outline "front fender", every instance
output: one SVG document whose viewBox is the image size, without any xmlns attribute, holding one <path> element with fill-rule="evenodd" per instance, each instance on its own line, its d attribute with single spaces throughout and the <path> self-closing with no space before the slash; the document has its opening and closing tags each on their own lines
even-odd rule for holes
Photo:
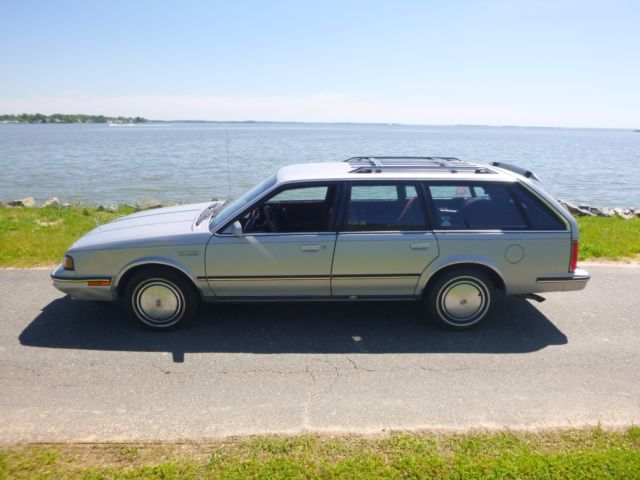
<svg viewBox="0 0 640 480">
<path fill-rule="evenodd" d="M 143 265 L 161 265 L 174 268 L 180 271 L 184 274 L 191 280 L 193 284 L 199 288 L 197 277 L 193 275 L 193 274 L 186 264 L 178 260 L 164 257 L 151 256 L 137 259 L 123 266 L 114 278 L 112 285 L 112 289 L 117 289 L 120 282 L 124 275 L 133 268 Z"/>
</svg>

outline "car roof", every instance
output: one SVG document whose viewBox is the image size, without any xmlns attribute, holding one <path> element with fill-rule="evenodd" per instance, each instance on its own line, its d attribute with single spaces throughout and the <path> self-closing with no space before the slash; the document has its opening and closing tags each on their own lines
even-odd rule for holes
<svg viewBox="0 0 640 480">
<path fill-rule="evenodd" d="M 424 180 L 503 181 L 511 182 L 516 181 L 516 176 L 509 171 L 499 167 L 482 164 L 473 164 L 449 157 L 354 157 L 342 162 L 327 162 L 296 164 L 284 166 L 277 172 L 277 180 L 278 184 L 301 181 L 346 180 L 350 181 L 361 180 Z"/>
</svg>

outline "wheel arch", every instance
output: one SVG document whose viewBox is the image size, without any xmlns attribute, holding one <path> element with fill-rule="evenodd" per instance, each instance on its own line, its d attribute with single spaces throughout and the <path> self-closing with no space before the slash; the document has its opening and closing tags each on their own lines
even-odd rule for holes
<svg viewBox="0 0 640 480">
<path fill-rule="evenodd" d="M 418 286 L 420 296 L 424 297 L 428 290 L 430 284 L 431 284 L 444 274 L 454 269 L 467 267 L 473 269 L 477 269 L 487 274 L 492 281 L 496 289 L 507 294 L 506 282 L 503 276 L 497 267 L 490 262 L 486 262 L 481 260 L 457 259 L 428 268 L 423 275 Z"/>
<path fill-rule="evenodd" d="M 194 278 L 183 265 L 169 261 L 165 259 L 153 258 L 139 260 L 126 265 L 118 274 L 115 278 L 113 287 L 118 298 L 122 298 L 128 281 L 137 273 L 147 268 L 160 268 L 169 270 L 180 274 L 202 299 L 202 292 Z"/>
</svg>

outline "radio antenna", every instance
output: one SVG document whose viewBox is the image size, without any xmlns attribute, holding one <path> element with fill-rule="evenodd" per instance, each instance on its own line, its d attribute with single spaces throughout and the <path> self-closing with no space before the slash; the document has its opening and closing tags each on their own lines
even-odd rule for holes
<svg viewBox="0 0 640 480">
<path fill-rule="evenodd" d="M 229 136 L 228 131 L 225 132 L 226 138 L 226 150 L 227 170 L 228 188 L 227 201 L 230 201 L 231 192 L 230 175 L 230 167 L 229 146 Z"/>
</svg>

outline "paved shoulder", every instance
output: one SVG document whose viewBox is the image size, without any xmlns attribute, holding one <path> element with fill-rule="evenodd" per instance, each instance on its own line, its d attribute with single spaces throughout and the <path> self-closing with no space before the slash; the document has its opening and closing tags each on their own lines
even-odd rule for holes
<svg viewBox="0 0 640 480">
<path fill-rule="evenodd" d="M 420 305 L 401 303 L 321 304 L 215 305 L 205 308 L 197 322 L 174 332 L 149 332 L 128 321 L 115 306 L 73 301 L 61 295 L 50 286 L 47 270 L 1 270 L 0 279 L 0 441 L 88 441 L 201 439 L 241 434 L 314 431 L 367 432 L 395 429 L 494 427 L 527 428 L 591 424 L 624 425 L 640 422 L 640 294 L 640 267 L 589 266 L 593 278 L 585 291 L 548 295 L 546 303 L 534 304 L 518 298 L 502 298 L 493 317 L 477 330 L 461 333 L 443 331 L 422 322 Z"/>
</svg>

